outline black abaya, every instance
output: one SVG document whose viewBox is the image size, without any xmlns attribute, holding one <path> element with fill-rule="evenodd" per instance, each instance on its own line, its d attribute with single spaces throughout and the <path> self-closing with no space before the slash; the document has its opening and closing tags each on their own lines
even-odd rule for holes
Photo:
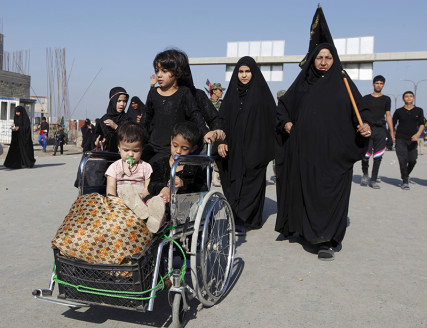
<svg viewBox="0 0 427 328">
<path fill-rule="evenodd" d="M 84 124 L 81 129 L 82 135 L 82 142 L 81 147 L 83 148 L 83 152 L 89 151 L 93 149 L 94 147 L 94 140 L 93 140 L 95 128 L 91 123 L 90 119 L 86 119 Z"/>
<path fill-rule="evenodd" d="M 262 226 L 262 214 L 265 196 L 266 176 L 266 168 L 268 164 L 274 157 L 274 126 L 275 104 L 274 99 L 260 70 L 253 58 L 249 57 L 243 57 L 238 62 L 233 73 L 228 89 L 221 106 L 220 113 L 224 121 L 226 137 L 225 142 L 228 146 L 228 155 L 224 158 L 217 161 L 220 171 L 222 185 L 224 193 L 233 210 L 236 223 L 240 225 L 244 224 L 252 228 L 258 228 Z M 242 85 L 238 78 L 238 72 L 241 65 L 249 66 L 252 76 L 250 82 L 246 85 Z"/>
<path fill-rule="evenodd" d="M 12 138 L 10 147 L 6 158 L 4 162 L 4 166 L 14 169 L 19 169 L 23 167 L 32 168 L 35 162 L 33 145 L 32 138 L 31 124 L 27 113 L 24 107 L 20 106 L 15 107 L 15 112 L 14 121 L 15 127 L 19 127 L 18 131 L 12 131 Z M 15 113 L 20 112 L 19 116 Z"/>
<path fill-rule="evenodd" d="M 143 115 L 145 110 L 145 106 L 143 102 L 141 101 L 139 97 L 135 96 L 131 98 L 130 104 L 126 113 L 129 119 L 133 122 L 137 123 L 137 116 Z M 132 107 L 132 103 L 134 103 L 138 104 L 137 110 Z"/>
<path fill-rule="evenodd" d="M 311 244 L 330 242 L 335 245 L 342 241 L 346 230 L 353 164 L 362 158 L 367 148 L 367 138 L 363 138 L 357 131 L 357 121 L 346 89 L 343 81 L 341 64 L 334 47 L 329 44 L 320 44 L 312 53 L 298 77 L 284 96 L 280 98 L 277 110 L 276 161 L 278 211 L 275 230 L 287 236 L 294 232 L 298 232 Z M 328 71 L 320 74 L 314 68 L 314 59 L 320 50 L 326 48 L 333 54 L 334 63 Z M 353 82 L 347 76 L 354 97 L 364 122 L 370 123 L 369 110 L 365 107 L 362 97 Z M 284 127 L 287 122 L 293 123 L 289 136 L 285 131 Z"/>
</svg>

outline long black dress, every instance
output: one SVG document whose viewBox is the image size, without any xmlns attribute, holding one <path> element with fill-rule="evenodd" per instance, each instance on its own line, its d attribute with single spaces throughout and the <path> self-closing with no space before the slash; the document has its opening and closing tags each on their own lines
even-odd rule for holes
<svg viewBox="0 0 427 328">
<path fill-rule="evenodd" d="M 274 158 L 274 137 L 275 101 L 261 72 L 253 58 L 249 57 L 243 57 L 238 62 L 235 68 L 226 94 L 220 109 L 220 114 L 223 118 L 226 136 L 225 142 L 228 146 L 228 153 L 226 157 L 216 160 L 220 170 L 221 181 L 224 193 L 233 210 L 236 224 L 245 225 L 251 228 L 258 228 L 262 226 L 262 215 L 265 197 L 266 177 L 266 170 L 268 163 Z M 253 77 L 248 84 L 244 85 L 238 80 L 238 70 L 242 65 L 249 66 Z"/>
<path fill-rule="evenodd" d="M 82 135 L 82 142 L 81 147 L 83 148 L 83 152 L 89 151 L 93 149 L 94 147 L 94 136 L 95 128 L 91 123 L 90 119 L 86 119 L 84 124 L 81 129 Z"/>
<path fill-rule="evenodd" d="M 135 96 L 131 98 L 130 104 L 126 113 L 129 119 L 133 122 L 137 123 L 137 116 L 143 115 L 145 110 L 145 106 L 143 102 L 141 101 L 139 97 Z M 138 104 L 137 110 L 132 107 L 132 103 L 134 103 Z"/>
<path fill-rule="evenodd" d="M 14 169 L 19 169 L 23 167 L 32 168 L 35 162 L 33 145 L 32 138 L 31 124 L 27 113 L 24 107 L 20 106 L 15 107 L 15 112 L 14 121 L 15 127 L 19 127 L 19 131 L 12 131 L 12 138 L 10 147 L 6 158 L 4 162 L 4 166 Z M 15 113 L 19 112 L 21 114 L 19 116 Z"/>
<path fill-rule="evenodd" d="M 352 177 L 353 164 L 362 158 L 367 148 L 368 138 L 363 138 L 356 130 L 358 125 L 351 102 L 343 81 L 342 68 L 334 46 L 325 43 L 317 46 L 308 59 L 302 70 L 285 95 L 280 98 L 277 110 L 276 161 L 278 211 L 275 230 L 287 236 L 294 232 L 298 232 L 311 244 L 331 243 L 334 247 L 343 240 L 346 228 Z M 315 69 L 314 59 L 322 48 L 330 49 L 335 62 L 327 72 L 321 73 Z M 370 113 L 363 102 L 362 97 L 354 84 L 347 76 L 353 94 L 364 122 L 370 123 Z M 289 135 L 284 131 L 284 124 L 291 121 L 293 125 Z"/>
<path fill-rule="evenodd" d="M 106 138 L 105 148 L 104 150 L 111 152 L 118 152 L 117 142 L 116 135 L 116 130 L 108 126 L 104 122 L 105 120 L 110 119 L 114 121 L 119 127 L 123 124 L 129 120 L 125 112 L 117 113 L 117 102 L 120 95 L 124 95 L 128 96 L 125 89 L 121 87 L 116 87 L 110 90 L 110 99 L 106 114 L 98 121 L 97 120 L 95 135 L 94 134 L 95 141 L 98 136 L 101 136 L 101 139 Z"/>
</svg>

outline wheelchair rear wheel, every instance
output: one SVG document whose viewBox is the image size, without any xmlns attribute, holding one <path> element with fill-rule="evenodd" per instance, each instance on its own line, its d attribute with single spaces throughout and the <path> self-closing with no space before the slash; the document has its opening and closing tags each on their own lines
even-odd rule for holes
<svg viewBox="0 0 427 328">
<path fill-rule="evenodd" d="M 196 291 L 199 301 L 206 306 L 213 306 L 225 292 L 228 286 L 230 279 L 234 260 L 235 248 L 235 233 L 234 220 L 231 208 L 224 196 L 220 192 L 211 191 L 205 196 L 201 205 L 197 213 L 192 240 L 191 251 L 193 255 L 191 257 L 191 272 L 193 287 Z"/>
</svg>

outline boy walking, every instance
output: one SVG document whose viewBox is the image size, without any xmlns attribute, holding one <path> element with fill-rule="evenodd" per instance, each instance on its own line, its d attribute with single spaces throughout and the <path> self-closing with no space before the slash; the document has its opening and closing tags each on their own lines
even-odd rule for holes
<svg viewBox="0 0 427 328">
<path fill-rule="evenodd" d="M 398 122 L 398 126 L 396 132 L 396 154 L 398 158 L 401 173 L 402 183 L 401 188 L 405 190 L 409 190 L 409 176 L 415 166 L 417 158 L 417 142 L 425 127 L 424 115 L 422 109 L 413 105 L 414 101 L 414 95 L 412 91 L 406 91 L 403 95 L 404 106 L 396 110 L 393 116 L 393 123 L 394 127 Z"/>
<path fill-rule="evenodd" d="M 382 94 L 382 90 L 385 83 L 385 79 L 382 75 L 378 75 L 373 80 L 373 84 L 374 90 L 371 94 L 364 96 L 364 100 L 371 111 L 373 124 L 371 126 L 372 134 L 369 141 L 368 149 L 362 162 L 362 166 L 363 176 L 361 182 L 361 186 L 367 186 L 369 179 L 368 171 L 369 167 L 369 158 L 373 156 L 373 163 L 370 186 L 374 189 L 380 189 L 377 179 L 382 157 L 385 151 L 387 138 L 386 120 L 392 136 L 394 135 L 392 118 L 390 112 L 391 101 L 389 97 Z"/>
</svg>

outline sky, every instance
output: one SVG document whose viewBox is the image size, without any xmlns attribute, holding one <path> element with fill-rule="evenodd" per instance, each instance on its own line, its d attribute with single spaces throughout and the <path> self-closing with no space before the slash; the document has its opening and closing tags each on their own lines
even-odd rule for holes
<svg viewBox="0 0 427 328">
<path fill-rule="evenodd" d="M 139 96 L 144 103 L 150 86 L 149 79 L 153 71 L 152 61 L 157 53 L 170 48 L 177 48 L 186 52 L 189 57 L 226 57 L 227 41 L 246 41 L 285 40 L 285 55 L 305 55 L 308 49 L 310 25 L 319 1 L 307 0 L 217 1 L 162 1 L 128 0 L 119 2 L 107 0 L 39 1 L 2 0 L 0 7 L 0 32 L 5 35 L 4 50 L 10 52 L 21 50 L 30 52 L 29 73 L 32 85 L 31 96 L 47 96 L 46 49 L 66 48 L 66 65 L 69 82 L 69 101 L 73 119 L 99 118 L 107 111 L 109 90 L 116 86 L 123 86 L 131 96 Z M 427 51 L 427 38 L 425 20 L 427 13 L 427 0 L 381 0 L 371 1 L 324 0 L 321 4 L 333 38 L 343 38 L 365 36 L 375 36 L 374 52 L 400 52 Z M 400 97 L 404 91 L 413 90 L 417 83 L 417 106 L 427 108 L 427 81 L 419 82 L 427 79 L 427 61 L 374 62 L 373 75 L 381 74 L 387 79 L 383 93 L 391 96 L 393 109 L 404 105 Z M 225 80 L 225 65 L 192 66 L 193 78 L 197 88 L 203 89 L 207 79 L 227 87 Z M 268 83 L 274 96 L 279 89 L 288 89 L 300 70 L 297 64 L 284 64 L 284 81 Z M 362 95 L 372 93 L 372 81 L 354 81 Z"/>
</svg>

